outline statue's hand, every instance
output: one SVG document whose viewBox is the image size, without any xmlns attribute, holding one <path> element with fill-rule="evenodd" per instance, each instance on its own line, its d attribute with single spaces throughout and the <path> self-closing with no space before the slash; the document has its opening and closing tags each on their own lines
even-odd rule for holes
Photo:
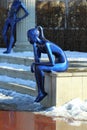
<svg viewBox="0 0 87 130">
<path fill-rule="evenodd" d="M 16 20 L 16 22 L 18 22 L 22 19 L 17 17 Z"/>
<path fill-rule="evenodd" d="M 32 63 L 31 66 L 31 72 L 34 73 L 35 71 L 35 63 Z"/>
</svg>

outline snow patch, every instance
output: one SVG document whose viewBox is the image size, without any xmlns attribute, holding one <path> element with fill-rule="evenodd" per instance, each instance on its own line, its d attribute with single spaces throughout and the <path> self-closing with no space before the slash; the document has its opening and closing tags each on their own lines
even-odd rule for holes
<svg viewBox="0 0 87 130">
<path fill-rule="evenodd" d="M 6 82 L 15 83 L 23 85 L 30 86 L 33 88 L 37 87 L 36 86 L 36 83 L 33 81 L 29 80 L 25 80 L 18 78 L 13 78 L 3 75 L 5 76 L 1 76 L 0 74 L 0 81 Z"/>
</svg>

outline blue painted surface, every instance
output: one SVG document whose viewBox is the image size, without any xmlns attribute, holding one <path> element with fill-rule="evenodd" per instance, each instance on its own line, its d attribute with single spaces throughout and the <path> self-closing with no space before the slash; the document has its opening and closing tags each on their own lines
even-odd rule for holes
<svg viewBox="0 0 87 130">
<path fill-rule="evenodd" d="M 7 50 L 3 53 L 10 53 L 14 42 L 14 35 L 16 27 L 17 22 L 18 22 L 23 19 L 27 16 L 28 16 L 29 13 L 28 12 L 23 3 L 19 0 L 14 0 L 10 9 L 8 13 L 8 16 L 6 20 L 4 25 L 2 34 L 4 39 L 4 41 L 6 45 Z M 17 18 L 17 14 L 21 8 L 22 10 L 23 8 L 24 14 L 23 16 L 19 18 L 18 16 Z M 10 39 L 8 39 L 7 33 L 9 29 L 10 27 Z"/>
<path fill-rule="evenodd" d="M 48 40 L 44 37 L 43 28 L 40 26 L 38 26 L 38 27 L 30 29 L 27 33 L 28 39 L 30 43 L 31 43 L 33 47 L 34 55 L 35 62 L 33 64 L 32 62 L 31 68 L 31 72 L 34 72 L 35 74 L 35 76 L 38 88 L 38 96 L 36 98 L 35 102 L 40 102 L 47 94 L 44 89 L 44 72 L 48 72 L 48 73 L 53 71 L 60 72 L 66 71 L 68 68 L 68 63 L 67 58 L 63 50 L 57 45 L 56 45 L 50 41 Z M 49 61 L 47 62 L 41 62 L 41 54 L 44 53 L 48 55 Z"/>
</svg>

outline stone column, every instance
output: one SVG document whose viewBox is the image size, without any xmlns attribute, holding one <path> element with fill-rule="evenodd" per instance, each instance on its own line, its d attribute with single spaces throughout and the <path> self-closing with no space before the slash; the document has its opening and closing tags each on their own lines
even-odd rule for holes
<svg viewBox="0 0 87 130">
<path fill-rule="evenodd" d="M 32 45 L 29 44 L 27 37 L 27 32 L 30 28 L 35 27 L 35 0 L 21 0 L 24 4 L 29 12 L 29 15 L 18 23 L 17 22 L 16 31 L 16 40 L 15 47 L 12 49 L 16 52 L 31 51 L 32 49 Z M 23 9 L 22 11 L 21 9 L 18 15 L 20 16 L 23 15 L 24 11 L 23 13 Z"/>
</svg>

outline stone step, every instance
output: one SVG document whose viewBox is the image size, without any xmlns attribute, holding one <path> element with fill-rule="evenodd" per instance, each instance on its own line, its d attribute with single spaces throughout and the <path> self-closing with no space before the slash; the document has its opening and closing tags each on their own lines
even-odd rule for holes
<svg viewBox="0 0 87 130">
<path fill-rule="evenodd" d="M 87 67 L 87 61 L 83 61 L 85 60 L 81 61 L 69 61 L 69 67 Z"/>
<path fill-rule="evenodd" d="M 36 82 L 34 82 L 35 80 L 34 73 L 33 75 L 30 71 L 30 66 L 32 63 L 34 59 L 33 57 L 33 53 L 31 52 L 29 52 L 25 54 L 25 52 L 20 54 L 21 53 L 17 53 L 11 52 L 13 53 L 7 54 L 0 53 L 0 89 L 2 86 L 2 88 L 15 90 L 22 93 L 25 93 L 36 96 L 35 95 L 37 91 L 36 90 Z M 80 66 L 83 67 L 81 66 L 87 67 L 87 61 L 77 61 L 79 62 L 71 60 L 69 62 L 69 66 L 72 67 Z M 47 56 L 43 56 L 42 60 L 47 60 Z"/>
<path fill-rule="evenodd" d="M 34 80 L 35 81 L 34 73 L 31 73 L 30 68 L 30 66 L 27 66 L 15 64 L 4 63 L 0 63 L 0 75 L 5 75 L 15 78 L 19 78 L 29 80 Z"/>
<path fill-rule="evenodd" d="M 25 53 L 21 52 L 23 53 L 18 53 L 6 54 L 0 53 L 0 62 L 6 62 L 14 64 L 19 64 L 20 65 L 21 64 L 26 66 L 30 66 L 34 60 L 33 52 L 27 52 L 29 53 L 23 52 Z M 84 59 L 80 60 L 76 59 L 72 59 L 68 58 L 69 64 L 69 66 L 73 67 L 76 66 L 81 66 L 85 67 L 86 66 L 87 68 L 87 60 Z M 43 61 L 48 59 L 47 56 L 48 55 L 42 55 L 42 59 Z"/>
<path fill-rule="evenodd" d="M 30 66 L 30 65 L 33 61 L 33 57 L 28 57 L 14 56 L 8 55 L 4 54 L 6 55 L 0 55 L 0 62 L 1 62 L 5 63 L 6 62 L 14 64 L 18 64 L 21 65 L 21 64 L 26 66 Z"/>
<path fill-rule="evenodd" d="M 19 53 L 11 53 L 13 54 L 9 53 L 11 54 L 6 54 L 0 53 L 0 62 L 4 62 L 2 63 L 6 62 L 14 64 L 18 64 L 21 65 L 21 64 L 26 66 L 30 66 L 32 63 L 33 61 L 34 63 L 34 59 L 33 52 L 23 52 Z M 41 60 L 47 60 L 47 56 L 43 54 Z"/>
<path fill-rule="evenodd" d="M 14 91 L 20 92 L 25 94 L 29 94 L 33 96 L 37 95 L 36 94 L 36 83 L 33 81 L 27 80 L 23 80 L 18 78 L 14 78 L 6 76 L 1 76 L 0 74 L 0 88 L 9 89 L 16 90 Z"/>
</svg>

